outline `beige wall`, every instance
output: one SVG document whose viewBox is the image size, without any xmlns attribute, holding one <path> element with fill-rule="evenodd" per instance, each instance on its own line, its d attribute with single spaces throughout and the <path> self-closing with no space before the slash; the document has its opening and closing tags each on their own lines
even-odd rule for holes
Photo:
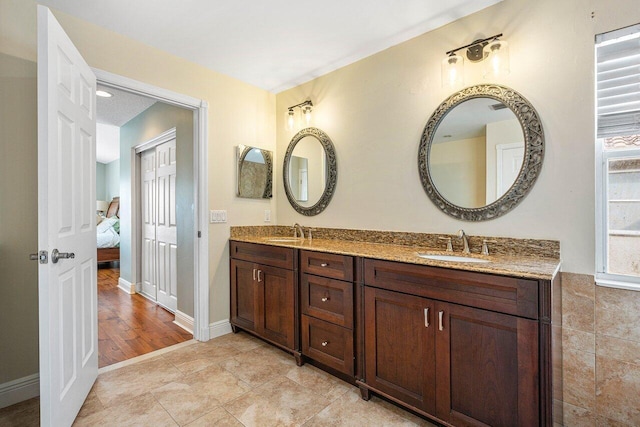
<svg viewBox="0 0 640 427">
<path fill-rule="evenodd" d="M 28 254 L 37 251 L 37 137 L 36 114 L 37 109 L 36 80 L 36 63 L 0 54 L 0 384 L 38 372 L 38 312 L 37 263 L 28 260 Z"/>
<path fill-rule="evenodd" d="M 280 184 L 276 187 L 279 223 L 319 226 L 452 233 L 463 227 L 468 234 L 557 239 L 561 241 L 564 271 L 594 274 L 594 260 L 594 34 L 640 22 L 640 11 L 637 0 L 509 0 L 277 95 L 277 117 L 283 117 L 286 108 L 310 97 L 314 104 L 314 124 L 326 132 L 335 144 L 338 164 L 338 181 L 335 194 L 328 208 L 319 216 L 308 218 L 300 216 L 290 207 Z M 502 32 L 510 44 L 511 74 L 494 82 L 514 88 L 532 103 L 542 119 L 546 138 L 546 151 L 541 175 L 531 192 L 514 211 L 498 219 L 478 223 L 460 222 L 440 212 L 430 201 L 420 183 L 417 165 L 418 144 L 423 129 L 433 110 L 453 92 L 441 87 L 440 64 L 447 50 L 466 44 L 475 39 Z M 465 85 L 486 83 L 481 74 L 482 65 L 466 63 Z M 291 137 L 284 129 L 283 121 L 278 119 L 277 145 L 279 154 L 284 152 Z"/>
</svg>

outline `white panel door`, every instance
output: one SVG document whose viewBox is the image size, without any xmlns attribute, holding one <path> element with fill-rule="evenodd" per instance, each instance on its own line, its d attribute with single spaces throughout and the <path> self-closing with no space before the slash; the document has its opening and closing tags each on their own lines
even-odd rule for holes
<svg viewBox="0 0 640 427">
<path fill-rule="evenodd" d="M 157 302 L 174 313 L 177 307 L 177 239 L 176 202 L 176 140 L 174 139 L 156 147 L 157 220 L 156 226 L 157 250 L 156 260 L 157 266 Z"/>
<path fill-rule="evenodd" d="M 95 196 L 95 76 L 46 6 L 38 6 L 38 250 L 49 252 L 49 262 L 38 266 L 40 384 L 41 426 L 67 426 L 71 425 L 96 379 L 98 367 Z M 53 250 L 76 256 L 54 262 Z"/>
<path fill-rule="evenodd" d="M 152 300 L 156 301 L 156 276 L 155 272 L 156 266 L 155 260 L 156 252 L 156 169 L 156 153 L 154 149 L 143 152 L 141 156 L 141 208 L 142 230 L 141 267 L 142 274 L 141 283 L 141 292 Z"/>
<path fill-rule="evenodd" d="M 496 177 L 496 200 L 506 193 L 515 181 L 521 169 L 524 157 L 524 143 L 513 143 L 511 144 L 498 144 L 496 147 L 497 154 L 496 161 L 497 176 Z"/>
</svg>

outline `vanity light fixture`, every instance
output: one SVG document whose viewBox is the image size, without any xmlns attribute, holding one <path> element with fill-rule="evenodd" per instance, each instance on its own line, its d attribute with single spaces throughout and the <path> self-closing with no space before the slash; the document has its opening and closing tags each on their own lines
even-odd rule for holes
<svg viewBox="0 0 640 427">
<path fill-rule="evenodd" d="M 495 77 L 508 74 L 510 70 L 509 65 L 509 57 L 508 42 L 498 39 L 504 35 L 502 33 L 483 39 L 476 40 L 469 44 L 446 52 L 447 57 L 442 62 L 442 87 L 450 86 L 453 87 L 463 86 L 464 57 L 456 53 L 461 50 L 466 49 L 466 57 L 471 62 L 480 62 L 487 59 L 484 65 L 483 76 L 486 78 Z"/>
<path fill-rule="evenodd" d="M 313 104 L 311 100 L 307 100 L 303 102 L 290 107 L 287 110 L 285 118 L 286 119 L 285 126 L 287 130 L 291 132 L 295 130 L 299 127 L 302 127 L 297 125 L 298 120 L 297 115 L 295 109 L 299 108 L 302 116 L 301 120 L 305 127 L 309 127 L 311 125 L 312 115 L 312 110 Z"/>
</svg>

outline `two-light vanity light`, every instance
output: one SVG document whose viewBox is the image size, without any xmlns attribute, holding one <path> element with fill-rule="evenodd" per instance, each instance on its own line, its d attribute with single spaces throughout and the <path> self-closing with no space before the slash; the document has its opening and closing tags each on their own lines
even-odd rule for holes
<svg viewBox="0 0 640 427">
<path fill-rule="evenodd" d="M 504 34 L 498 34 L 485 39 L 477 40 L 467 45 L 446 52 L 447 57 L 442 62 L 442 86 L 458 87 L 463 85 L 464 81 L 464 58 L 460 55 L 455 53 L 463 49 L 467 49 L 466 55 L 468 60 L 472 62 L 480 62 L 485 60 L 483 74 L 484 78 L 490 78 L 509 74 L 510 70 L 509 65 L 509 52 L 507 42 L 499 39 Z"/>
<path fill-rule="evenodd" d="M 313 104 L 311 100 L 307 100 L 303 102 L 290 107 L 287 110 L 285 118 L 286 119 L 285 126 L 287 130 L 291 132 L 295 130 L 298 130 L 303 127 L 308 127 L 311 125 L 312 117 L 312 110 Z M 300 110 L 299 114 L 296 114 L 296 107 Z"/>
</svg>

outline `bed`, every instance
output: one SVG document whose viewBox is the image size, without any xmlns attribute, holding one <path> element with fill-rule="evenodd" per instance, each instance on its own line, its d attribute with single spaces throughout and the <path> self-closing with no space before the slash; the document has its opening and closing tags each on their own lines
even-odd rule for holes
<svg viewBox="0 0 640 427">
<path fill-rule="evenodd" d="M 97 235 L 97 262 L 101 263 L 120 261 L 120 250 L 119 245 L 120 241 L 119 234 L 119 197 L 114 197 L 110 203 L 106 213 L 106 217 L 100 220 L 96 227 Z"/>
</svg>

